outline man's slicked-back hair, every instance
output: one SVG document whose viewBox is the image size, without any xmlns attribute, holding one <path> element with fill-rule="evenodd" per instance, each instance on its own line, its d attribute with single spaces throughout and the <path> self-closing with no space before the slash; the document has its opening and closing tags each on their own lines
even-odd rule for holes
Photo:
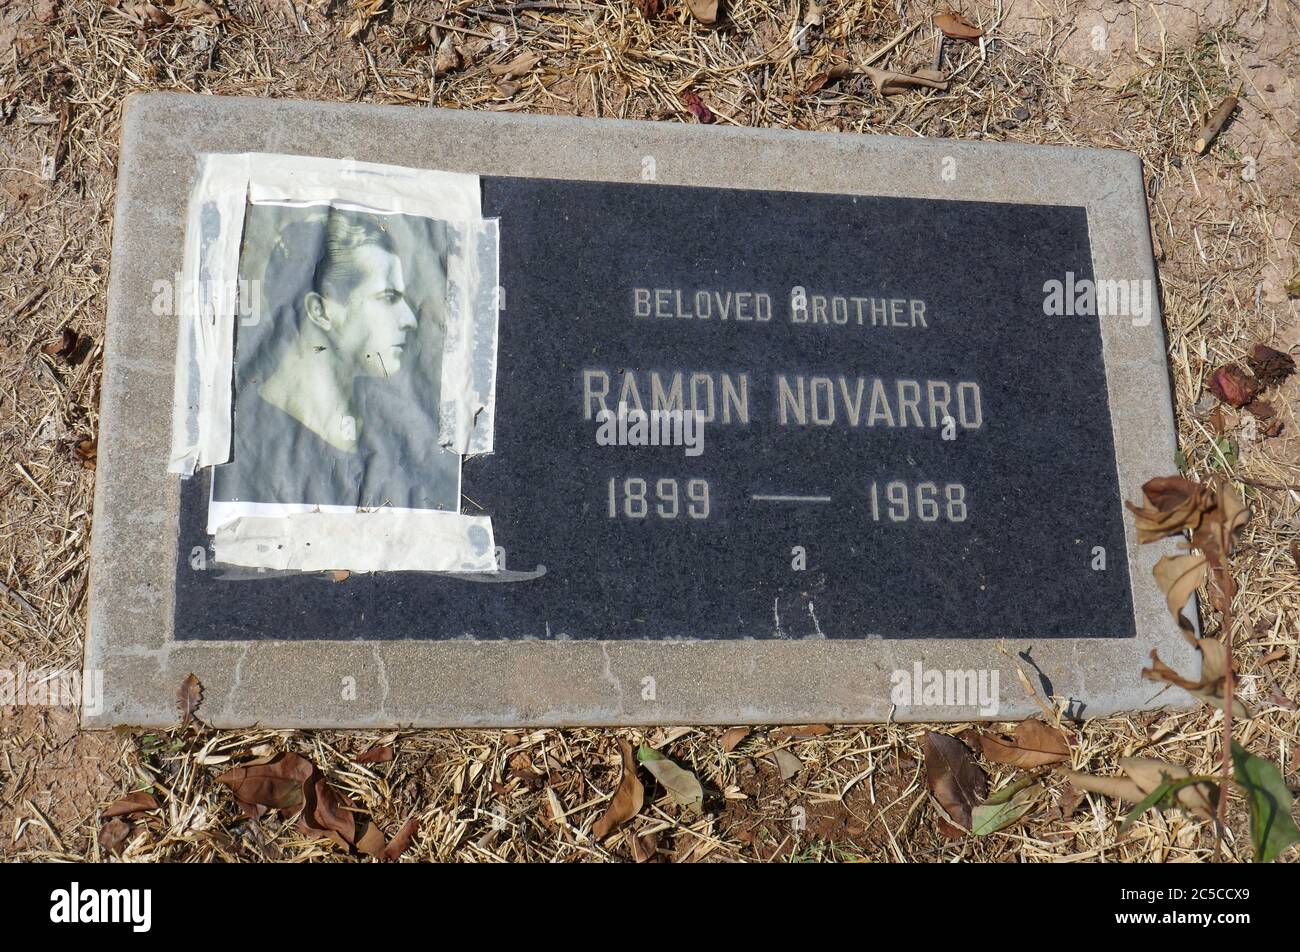
<svg viewBox="0 0 1300 952">
<path fill-rule="evenodd" d="M 304 218 L 292 222 L 283 228 L 268 259 L 263 282 L 267 307 L 279 327 L 286 321 L 292 321 L 295 328 L 301 327 L 305 315 L 303 303 L 307 294 L 314 292 L 339 302 L 345 301 L 365 274 L 358 261 L 358 251 L 370 246 L 378 247 L 390 253 L 396 253 L 395 245 L 385 226 L 382 216 L 329 206 Z"/>
</svg>

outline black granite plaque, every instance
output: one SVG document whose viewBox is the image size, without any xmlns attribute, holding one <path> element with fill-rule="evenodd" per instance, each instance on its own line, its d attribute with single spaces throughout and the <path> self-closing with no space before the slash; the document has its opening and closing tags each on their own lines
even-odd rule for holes
<svg viewBox="0 0 1300 952">
<path fill-rule="evenodd" d="M 207 477 L 182 481 L 174 632 L 180 639 L 648 639 L 1133 637 L 1134 625 L 1098 318 L 1045 316 L 1044 283 L 1092 278 L 1087 217 L 1083 208 L 485 177 L 483 215 L 500 218 L 502 288 L 494 453 L 464 462 L 462 511 L 490 515 L 506 571 L 492 580 L 394 572 L 345 580 L 195 566 L 194 549 L 205 547 Z M 682 408 L 704 414 L 702 453 L 685 446 L 600 445 L 599 409 L 673 404 L 680 392 Z M 1108 552 L 1114 570 L 1094 570 L 1096 547 Z"/>
</svg>

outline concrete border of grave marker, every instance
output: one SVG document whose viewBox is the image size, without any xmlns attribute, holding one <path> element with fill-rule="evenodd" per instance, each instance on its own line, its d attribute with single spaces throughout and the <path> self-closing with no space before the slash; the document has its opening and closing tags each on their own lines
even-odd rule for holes
<svg viewBox="0 0 1300 952">
<path fill-rule="evenodd" d="M 926 198 L 1078 205 L 1086 207 L 1096 278 L 1156 282 L 1140 160 L 1126 152 L 651 123 L 151 93 L 130 97 L 123 118 L 99 437 L 86 669 L 103 673 L 103 711 L 82 713 L 86 727 L 176 724 L 176 690 L 188 673 L 197 674 L 206 691 L 200 715 L 213 726 L 336 727 L 792 723 L 897 720 L 1016 720 L 1040 711 L 1018 681 L 1016 662 L 1038 688 L 1040 672 L 1085 715 L 1191 704 L 1187 694 L 1139 678 L 1152 647 L 1172 666 L 1192 676 L 1200 663 L 1170 617 L 1150 570 L 1174 543 L 1139 546 L 1125 516 L 1126 563 L 1131 579 L 1138 637 L 999 642 L 992 640 L 844 640 L 684 642 L 482 641 L 246 642 L 172 641 L 179 480 L 167 472 L 176 333 L 149 312 L 155 279 L 180 272 L 186 204 L 198 152 L 249 151 L 307 154 L 482 174 L 641 182 L 644 156 L 654 156 L 657 183 Z M 1121 498 L 1138 501 L 1143 481 L 1172 471 L 1176 442 L 1162 323 L 1157 310 L 1145 324 L 1125 318 L 1102 320 L 1103 351 Z M 919 670 L 999 674 L 997 711 L 921 703 L 900 709 L 891 702 L 894 672 L 914 673 Z M 940 173 L 946 160 L 960 170 L 954 182 Z"/>
</svg>

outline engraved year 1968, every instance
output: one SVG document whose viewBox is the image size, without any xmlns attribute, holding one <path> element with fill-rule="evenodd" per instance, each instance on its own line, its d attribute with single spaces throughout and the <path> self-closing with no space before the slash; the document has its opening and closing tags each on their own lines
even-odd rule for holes
<svg viewBox="0 0 1300 952">
<path fill-rule="evenodd" d="M 881 487 L 873 480 L 869 487 L 873 521 L 880 522 L 884 517 L 895 524 L 916 519 L 923 522 L 936 522 L 942 520 L 955 523 L 964 522 L 968 515 L 966 487 L 960 483 L 948 483 L 941 487 L 934 482 L 922 482 L 912 486 L 901 480 L 892 481 Z"/>
</svg>

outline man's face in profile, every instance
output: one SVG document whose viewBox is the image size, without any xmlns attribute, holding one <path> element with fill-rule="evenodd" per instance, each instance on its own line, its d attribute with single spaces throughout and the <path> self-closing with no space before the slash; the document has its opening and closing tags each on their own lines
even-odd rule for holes
<svg viewBox="0 0 1300 952">
<path fill-rule="evenodd" d="M 396 255 L 376 245 L 365 245 L 354 252 L 353 264 L 361 274 L 345 300 L 335 299 L 333 290 L 327 288 L 323 294 L 309 296 L 308 315 L 332 338 L 334 354 L 349 374 L 384 378 L 395 374 L 400 368 L 408 332 L 417 326 L 415 316 L 407 302 L 401 263 Z"/>
</svg>

